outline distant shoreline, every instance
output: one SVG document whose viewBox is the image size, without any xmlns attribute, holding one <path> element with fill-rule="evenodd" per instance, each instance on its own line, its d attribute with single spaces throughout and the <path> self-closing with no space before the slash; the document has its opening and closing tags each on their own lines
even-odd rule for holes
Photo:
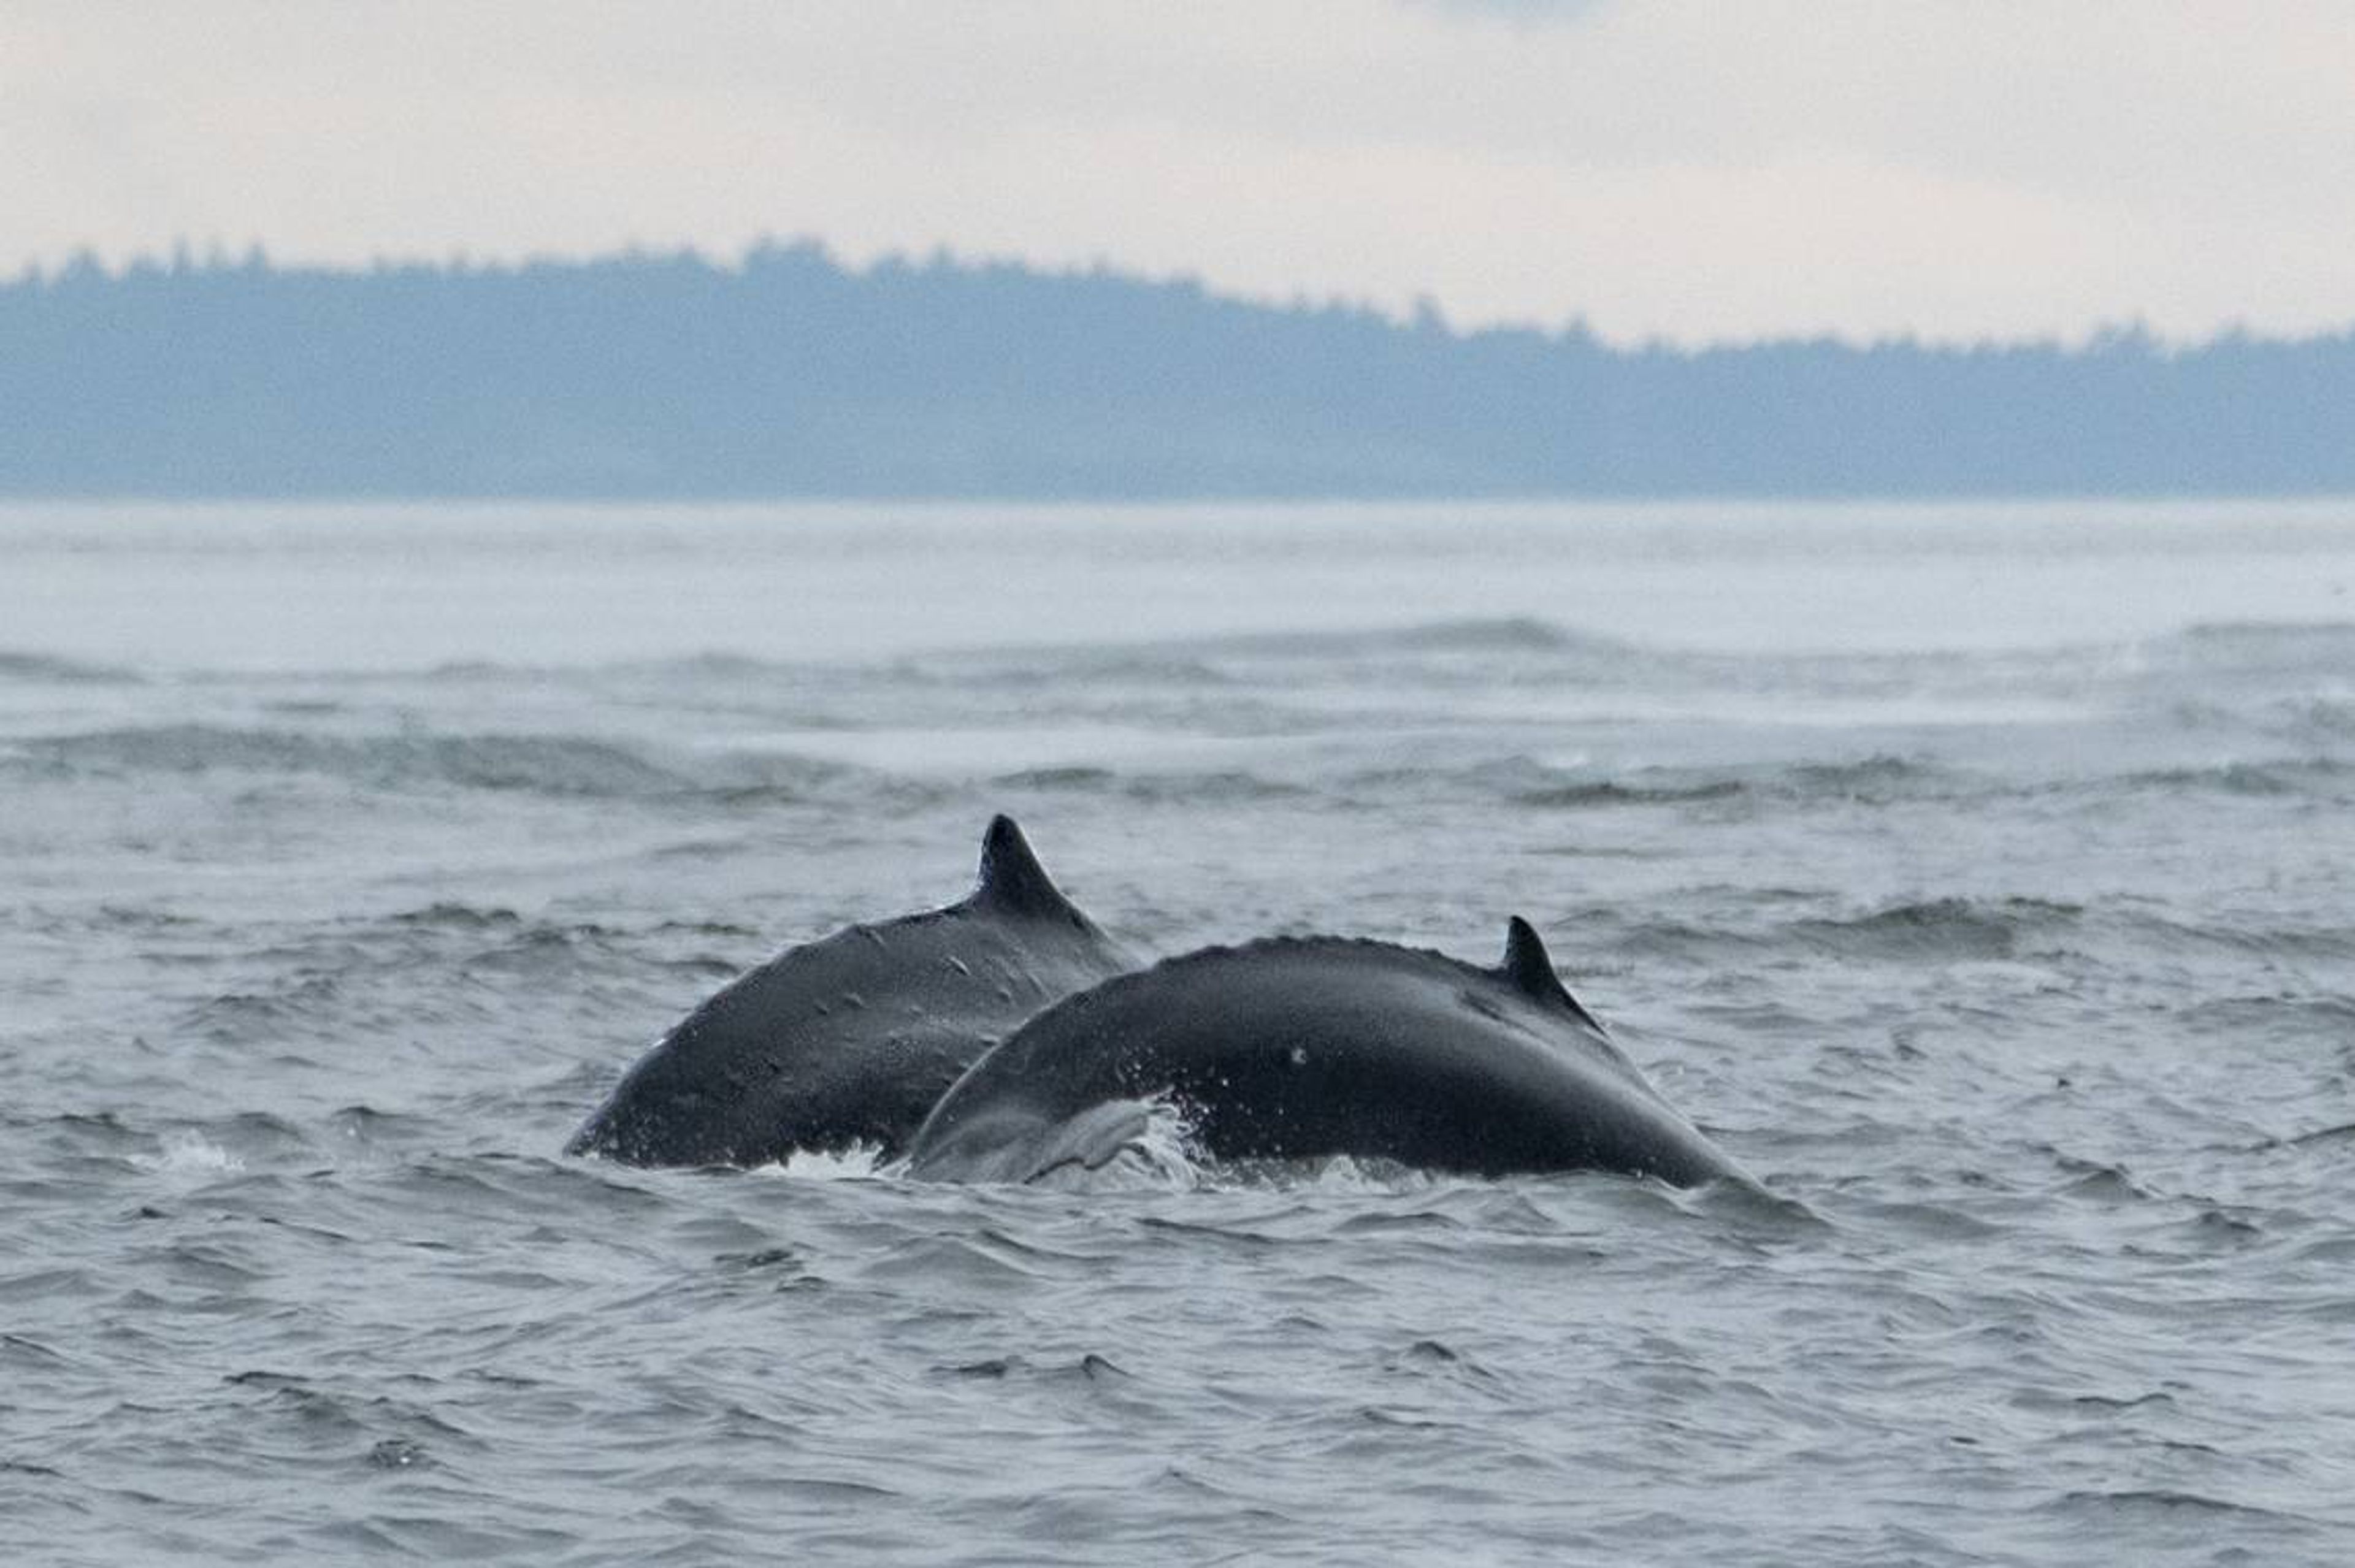
<svg viewBox="0 0 2355 1568">
<path fill-rule="evenodd" d="M 805 244 L 761 248 L 732 267 L 682 254 L 494 267 L 392 266 L 360 272 L 275 269 L 264 261 L 105 268 L 89 262 L 0 283 L 0 497 L 23 498 L 734 501 L 1395 501 L 1474 498 L 1951 500 L 2323 496 L 2355 494 L 2355 330 L 2286 341 L 2228 335 L 2186 347 L 2123 328 L 2078 345 L 1788 341 L 1691 349 L 1605 345 L 1581 325 L 1455 332 L 1434 315 L 1402 322 L 1359 306 L 1253 304 L 1181 283 L 935 260 L 850 269 Z"/>
<path fill-rule="evenodd" d="M 1816 495 L 1542 495 L 1082 496 L 894 495 L 338 495 L 0 494 L 0 519 L 47 511 L 80 514 L 109 510 L 161 516 L 213 512 L 263 517 L 324 511 L 374 517 L 409 512 L 640 517 L 652 510 L 696 517 L 956 515 L 998 511 L 1032 517 L 1297 516 L 1323 512 L 1340 517 L 1391 515 L 1572 516 L 1657 517 L 1684 512 L 1700 520 L 1810 514 L 1892 513 L 2025 519 L 2060 512 L 2073 517 L 2206 517 L 2245 510 L 2355 522 L 2355 487 L 2345 490 L 2273 494 Z"/>
</svg>

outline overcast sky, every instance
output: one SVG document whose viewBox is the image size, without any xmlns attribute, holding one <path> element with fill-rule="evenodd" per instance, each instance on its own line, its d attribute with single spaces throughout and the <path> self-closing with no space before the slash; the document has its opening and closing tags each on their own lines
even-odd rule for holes
<svg viewBox="0 0 2355 1568">
<path fill-rule="evenodd" d="M 1608 337 L 1696 340 L 1806 334 L 2071 337 L 2137 316 L 2166 336 L 2199 339 L 2232 323 L 2287 334 L 2355 324 L 2355 4 L 2348 0 L 400 0 L 0 1 L 0 271 L 93 247 L 104 257 L 259 242 L 282 261 L 581 254 L 634 244 L 734 256 L 759 236 L 816 237 L 853 261 L 898 249 L 1186 274 L 1262 298 L 1345 296 L 1398 309 L 1428 293 L 1455 324 L 1584 318 Z"/>
</svg>

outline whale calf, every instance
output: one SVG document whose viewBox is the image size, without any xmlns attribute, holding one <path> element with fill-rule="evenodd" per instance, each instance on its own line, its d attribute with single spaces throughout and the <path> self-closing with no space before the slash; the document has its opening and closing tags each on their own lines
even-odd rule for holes
<svg viewBox="0 0 2355 1568">
<path fill-rule="evenodd" d="M 838 1151 L 867 1145 L 894 1157 L 941 1095 L 970 1063 L 1024 1019 L 1063 997 L 1133 967 L 1135 960 L 1056 889 L 1013 820 L 999 815 L 987 826 L 975 891 L 954 905 L 846 930 L 790 950 L 741 976 L 697 1008 L 641 1058 L 567 1145 L 567 1152 L 648 1166 L 767 1164 L 798 1151 Z"/>
<path fill-rule="evenodd" d="M 1560 981 L 1534 929 L 1514 917 L 1501 965 L 1487 969 L 1433 952 L 1352 938 L 1278 938 L 1198 951 L 1060 1000 L 976 1061 L 933 1109 L 911 1143 L 908 1173 L 918 1178 L 1021 1182 L 1063 1166 L 1096 1167 L 1142 1132 L 1153 1101 L 1174 1104 L 1199 1151 L 1218 1159 L 1379 1157 L 1419 1168 L 1483 1175 L 1591 1169 L 1644 1175 L 1684 1187 L 1742 1173 L 1663 1100 Z"/>
</svg>

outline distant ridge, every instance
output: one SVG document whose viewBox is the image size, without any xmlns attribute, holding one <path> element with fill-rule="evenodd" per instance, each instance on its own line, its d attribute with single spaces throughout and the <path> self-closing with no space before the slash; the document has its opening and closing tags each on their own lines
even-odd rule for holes
<svg viewBox="0 0 2355 1568">
<path fill-rule="evenodd" d="M 1451 332 L 1433 315 L 1404 324 L 1367 309 L 1246 304 L 1191 283 L 938 260 L 846 268 L 814 243 L 757 247 L 737 266 L 686 253 L 505 266 L 395 265 L 357 272 L 274 268 L 261 259 L 106 269 L 87 261 L 0 285 L 0 496 L 1204 498 L 1561 495 L 1822 496 L 2286 495 L 2355 492 L 2355 331 L 2286 342 L 2232 336 L 2176 348 L 2128 329 L 2082 347 L 1794 341 L 1691 350 L 1611 347 L 1581 329 Z"/>
</svg>

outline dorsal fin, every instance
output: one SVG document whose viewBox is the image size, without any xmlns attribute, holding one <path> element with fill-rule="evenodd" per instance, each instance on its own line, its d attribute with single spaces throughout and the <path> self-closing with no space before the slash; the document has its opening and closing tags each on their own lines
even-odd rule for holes
<svg viewBox="0 0 2355 1568">
<path fill-rule="evenodd" d="M 1040 916 L 1076 916 L 1079 912 L 1055 886 L 1015 822 L 1007 815 L 995 815 L 985 833 L 977 886 L 969 901 L 1007 912 Z"/>
<path fill-rule="evenodd" d="M 1561 982 L 1543 943 L 1532 926 L 1519 915 L 1508 919 L 1506 951 L 1498 973 L 1514 987 L 1535 1000 L 1566 1007 L 1579 1019 L 1602 1033 L 1602 1025 L 1576 999 Z"/>
</svg>

